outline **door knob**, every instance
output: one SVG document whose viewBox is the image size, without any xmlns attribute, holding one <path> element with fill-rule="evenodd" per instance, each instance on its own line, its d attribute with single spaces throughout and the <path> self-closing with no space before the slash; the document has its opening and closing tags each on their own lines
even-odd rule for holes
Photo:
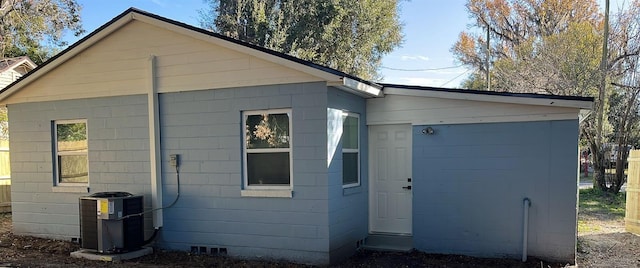
<svg viewBox="0 0 640 268">
<path fill-rule="evenodd" d="M 408 186 L 404 187 L 401 188 L 405 189 L 410 190 L 412 189 L 412 186 Z"/>
</svg>

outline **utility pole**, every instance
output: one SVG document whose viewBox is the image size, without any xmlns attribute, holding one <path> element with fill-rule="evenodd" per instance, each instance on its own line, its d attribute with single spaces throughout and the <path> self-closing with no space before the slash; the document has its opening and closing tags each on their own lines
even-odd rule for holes
<svg viewBox="0 0 640 268">
<path fill-rule="evenodd" d="M 491 90 L 490 71 L 490 30 L 488 22 L 487 25 L 487 31 L 486 36 L 487 40 L 486 45 L 486 57 L 485 61 L 486 67 L 486 74 L 487 90 L 489 91 Z"/>
<path fill-rule="evenodd" d="M 609 8 L 610 0 L 605 0 L 605 12 L 604 31 L 603 48 L 601 61 L 600 66 L 601 78 L 600 82 L 599 97 L 599 102 L 597 114 L 597 135 L 596 140 L 598 141 L 598 145 L 602 147 L 602 137 L 603 125 L 604 109 L 605 99 L 606 77 L 607 66 L 608 50 L 609 24 Z"/>
<path fill-rule="evenodd" d="M 600 162 L 594 167 L 598 167 L 594 172 L 595 177 L 594 186 L 598 186 L 598 188 L 603 190 L 607 189 L 604 172 L 605 150 L 603 143 L 603 130 L 604 110 L 606 101 L 605 97 L 606 79 L 608 52 L 609 22 L 609 5 L 610 1 L 606 0 L 605 5 L 604 35 L 602 57 L 600 65 L 600 76 L 599 101 L 597 113 L 597 117 L 596 141 L 597 150 L 594 154 L 594 160 Z"/>
</svg>

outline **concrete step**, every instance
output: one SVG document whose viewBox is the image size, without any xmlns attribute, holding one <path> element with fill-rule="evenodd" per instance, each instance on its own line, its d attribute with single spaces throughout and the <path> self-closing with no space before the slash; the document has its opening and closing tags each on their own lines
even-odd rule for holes
<svg viewBox="0 0 640 268">
<path fill-rule="evenodd" d="M 363 249 L 381 251 L 386 251 L 407 252 L 413 250 L 413 241 L 412 236 L 406 235 L 382 234 L 370 234 L 365 240 L 363 247 Z"/>
</svg>

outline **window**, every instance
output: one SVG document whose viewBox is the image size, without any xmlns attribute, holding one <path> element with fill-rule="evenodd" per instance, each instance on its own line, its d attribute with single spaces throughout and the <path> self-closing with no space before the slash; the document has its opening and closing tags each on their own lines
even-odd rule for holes
<svg viewBox="0 0 640 268">
<path fill-rule="evenodd" d="M 262 111 L 250 111 L 244 112 L 243 120 L 244 128 L 244 186 L 248 189 L 289 189 L 291 185 L 291 164 L 292 160 L 291 143 L 291 110 L 264 110 Z"/>
<path fill-rule="evenodd" d="M 343 186 L 346 187 L 357 186 L 360 184 L 359 143 L 359 117 L 357 114 L 347 113 L 343 123 L 342 147 L 343 169 Z"/>
<path fill-rule="evenodd" d="M 71 185 L 86 184 L 89 182 L 88 161 L 87 120 L 65 120 L 63 121 L 55 121 L 54 125 L 55 139 L 55 160 L 56 184 L 66 184 Z"/>
</svg>

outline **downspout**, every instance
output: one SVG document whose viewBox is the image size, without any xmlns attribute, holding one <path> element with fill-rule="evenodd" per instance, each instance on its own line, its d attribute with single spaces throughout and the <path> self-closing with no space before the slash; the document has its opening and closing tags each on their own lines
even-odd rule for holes
<svg viewBox="0 0 640 268">
<path fill-rule="evenodd" d="M 150 145 L 149 149 L 150 157 L 150 168 L 151 186 L 152 208 L 153 212 L 152 216 L 154 229 L 158 229 L 163 226 L 163 212 L 161 208 L 163 203 L 162 180 L 161 172 L 162 166 L 160 144 L 160 132 L 159 113 L 158 96 L 156 80 L 156 57 L 152 54 L 148 60 L 148 75 L 147 79 L 148 83 L 148 97 L 149 131 L 149 139 Z"/>
<path fill-rule="evenodd" d="M 522 250 L 522 262 L 526 262 L 527 261 L 528 241 L 528 230 L 529 208 L 531 204 L 531 203 L 529 198 L 524 198 L 523 203 L 523 232 L 522 237 L 523 235 Z"/>
</svg>

